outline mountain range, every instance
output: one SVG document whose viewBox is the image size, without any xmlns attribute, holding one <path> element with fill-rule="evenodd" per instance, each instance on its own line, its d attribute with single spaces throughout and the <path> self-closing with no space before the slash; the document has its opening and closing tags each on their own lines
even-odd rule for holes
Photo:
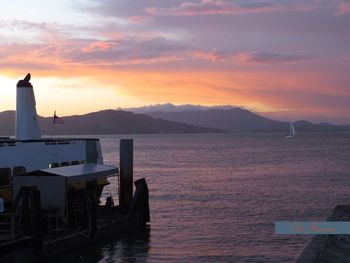
<svg viewBox="0 0 350 263">
<path fill-rule="evenodd" d="M 149 112 L 142 114 L 121 110 L 105 110 L 81 115 L 63 116 L 64 124 L 55 124 L 54 135 L 82 135 L 105 134 L 123 134 L 178 133 L 202 133 L 225 132 L 283 132 L 287 133 L 289 130 L 289 122 L 273 120 L 241 108 L 235 107 L 227 108 L 227 106 L 222 108 L 214 107 L 205 108 L 204 106 L 199 107 L 195 106 L 186 109 L 182 108 L 182 111 L 161 111 Z M 350 125 L 335 125 L 324 123 L 314 124 L 304 120 L 294 122 L 294 126 L 297 132 L 350 132 Z M 0 113 L 0 136 L 7 136 L 15 134 L 15 111 L 6 111 Z M 50 135 L 52 128 L 52 117 L 39 117 L 39 123 L 43 134 Z"/>
<path fill-rule="evenodd" d="M 169 103 L 158 104 L 140 107 L 138 108 L 125 108 L 125 110 L 129 110 L 135 112 L 140 112 L 156 118 L 191 124 L 203 127 L 207 127 L 219 129 L 228 132 L 289 132 L 289 122 L 285 121 L 274 120 L 270 118 L 265 117 L 258 113 L 252 112 L 241 107 L 230 105 L 223 105 L 207 106 L 187 104 L 181 105 L 176 105 Z M 350 125 L 335 125 L 327 123 L 321 123 L 315 124 L 305 120 L 293 122 L 297 132 L 346 132 L 350 131 Z"/>
<path fill-rule="evenodd" d="M 139 134 L 162 133 L 199 133 L 222 132 L 222 131 L 215 129 L 198 127 L 193 125 L 171 121 L 156 119 L 146 115 L 141 114 L 137 114 L 130 112 L 118 110 L 105 110 L 81 115 L 67 116 L 63 116 L 64 124 L 56 124 L 54 130 L 54 135 L 82 135 L 105 134 Z M 15 134 L 15 111 L 6 111 L 0 113 L 0 136 L 7 136 Z M 52 128 L 52 117 L 39 117 L 39 123 L 42 133 L 50 136 Z"/>
<path fill-rule="evenodd" d="M 177 112 L 150 112 L 146 115 L 161 119 L 191 124 L 198 126 L 219 129 L 228 132 L 289 132 L 290 122 L 273 120 L 251 112 L 241 108 L 232 108 L 230 109 L 215 109 Z M 305 120 L 302 120 L 294 122 L 294 126 L 297 132 L 350 132 L 350 125 L 335 125 L 324 123 L 314 124 Z"/>
</svg>

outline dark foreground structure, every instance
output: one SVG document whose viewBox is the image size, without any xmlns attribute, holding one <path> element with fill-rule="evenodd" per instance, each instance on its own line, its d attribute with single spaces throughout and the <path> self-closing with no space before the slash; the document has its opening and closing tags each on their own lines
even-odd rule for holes
<svg viewBox="0 0 350 263">
<path fill-rule="evenodd" d="M 296 263 L 345 263 L 350 262 L 350 235 L 316 235 L 309 243 L 296 261 Z M 327 221 L 350 221 L 350 205 L 340 205 L 336 207 Z"/>
<path fill-rule="evenodd" d="M 120 147 L 120 175 L 116 167 L 92 163 L 45 169 L 19 175 L 13 177 L 13 201 L 9 210 L 0 214 L 0 262 L 7 262 L 12 263 L 41 261 L 68 251 L 100 241 L 108 237 L 116 236 L 120 233 L 137 229 L 145 226 L 150 220 L 148 187 L 144 178 L 135 181 L 135 193 L 133 189 L 133 140 L 121 140 Z M 115 206 L 112 198 L 108 197 L 104 205 L 100 205 L 100 197 L 104 186 L 108 184 L 107 176 L 118 176 L 119 204 Z"/>
</svg>

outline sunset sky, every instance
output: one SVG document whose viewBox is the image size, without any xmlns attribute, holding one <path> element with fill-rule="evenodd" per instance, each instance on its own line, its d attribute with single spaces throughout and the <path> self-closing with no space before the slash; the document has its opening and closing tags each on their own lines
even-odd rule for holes
<svg viewBox="0 0 350 263">
<path fill-rule="evenodd" d="M 230 1 L 214 0 L 181 1 L 175 0 L 79 0 L 39 1 L 0 0 L 0 111 L 15 109 L 15 88 L 18 80 L 31 72 L 36 95 L 38 115 L 49 116 L 56 110 L 59 115 L 72 115 L 110 108 L 131 107 L 160 103 L 216 105 L 229 104 L 240 106 L 277 118 L 293 120 L 305 119 L 350 124 L 350 1 L 340 0 L 234 0 Z"/>
</svg>

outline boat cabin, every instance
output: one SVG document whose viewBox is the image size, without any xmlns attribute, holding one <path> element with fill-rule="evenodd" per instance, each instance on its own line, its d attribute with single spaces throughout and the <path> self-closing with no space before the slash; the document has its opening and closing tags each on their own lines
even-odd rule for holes
<svg viewBox="0 0 350 263">
<path fill-rule="evenodd" d="M 117 167 L 90 163 L 89 164 L 77 165 L 53 168 L 43 169 L 22 175 L 13 176 L 13 186 L 14 196 L 18 195 L 22 187 L 34 187 L 38 190 L 40 190 L 41 202 L 41 209 L 48 212 L 62 215 L 64 217 L 68 217 L 70 212 L 80 201 L 85 202 L 87 190 L 93 194 L 95 200 L 90 200 L 94 203 L 98 204 L 102 191 L 104 186 L 108 184 L 107 177 L 115 176 L 119 173 Z"/>
</svg>

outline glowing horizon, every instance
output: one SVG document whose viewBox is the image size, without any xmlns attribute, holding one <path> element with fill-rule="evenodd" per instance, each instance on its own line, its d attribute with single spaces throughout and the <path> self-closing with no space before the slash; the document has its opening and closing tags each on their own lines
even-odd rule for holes
<svg viewBox="0 0 350 263">
<path fill-rule="evenodd" d="M 31 71 L 36 96 L 38 115 L 51 116 L 54 110 L 63 115 L 81 114 L 98 110 L 133 107 L 161 103 L 215 105 L 226 104 L 240 106 L 278 118 L 301 119 L 350 124 L 350 36 L 347 28 L 350 23 L 350 2 L 342 0 L 331 1 L 315 0 L 279 1 L 275 0 L 241 1 L 204 0 L 188 1 L 170 0 L 165 2 L 160 0 L 131 2 L 106 0 L 100 1 L 62 1 L 55 3 L 45 3 L 35 0 L 25 3 L 15 0 L 2 5 L 0 24 L 0 86 L 2 90 L 0 111 L 15 109 L 15 89 L 17 81 Z"/>
</svg>

